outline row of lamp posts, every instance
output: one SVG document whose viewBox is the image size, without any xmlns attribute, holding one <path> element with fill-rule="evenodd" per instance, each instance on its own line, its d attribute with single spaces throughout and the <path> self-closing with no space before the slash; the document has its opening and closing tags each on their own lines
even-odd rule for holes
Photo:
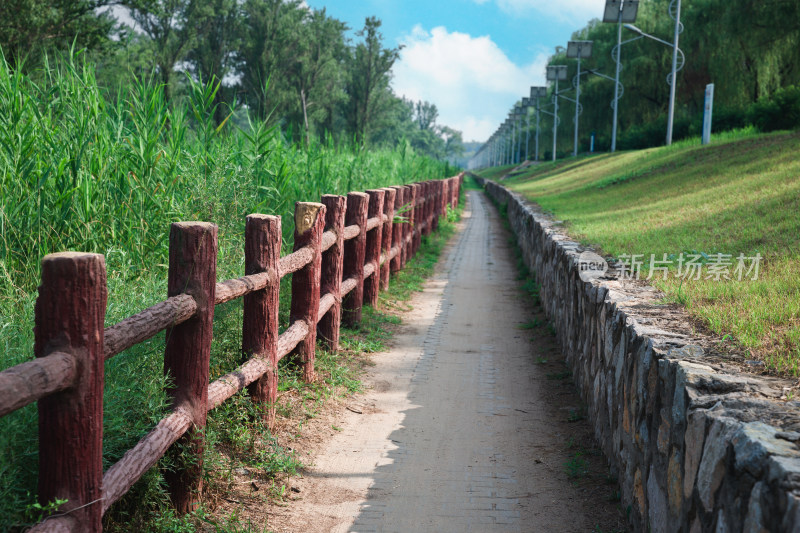
<svg viewBox="0 0 800 533">
<path fill-rule="evenodd" d="M 636 19 L 640 0 L 606 0 L 603 22 L 618 24 L 618 37 L 616 46 L 612 49 L 612 57 L 615 61 L 615 76 L 611 77 L 590 69 L 581 71 L 581 60 L 591 58 L 592 41 L 568 41 L 567 57 L 577 59 L 577 73 L 572 81 L 576 92 L 574 100 L 563 94 L 571 89 L 559 90 L 559 81 L 567 81 L 567 65 L 548 65 L 546 71 L 546 80 L 553 83 L 552 111 L 545 110 L 540 103 L 547 95 L 547 87 L 531 87 L 530 97 L 522 99 L 521 105 L 515 104 L 506 120 L 473 157 L 470 161 L 470 168 L 520 163 L 522 137 L 519 122 L 525 116 L 526 126 L 525 160 L 529 159 L 528 149 L 529 141 L 529 108 L 536 110 L 535 161 L 539 161 L 539 120 L 542 113 L 553 117 L 553 138 L 552 161 L 556 160 L 559 97 L 571 102 L 575 105 L 573 155 L 578 155 L 579 117 L 583 109 L 580 103 L 580 75 L 591 74 L 615 82 L 614 98 L 611 104 L 613 109 L 611 152 L 616 152 L 618 112 L 618 105 L 624 90 L 620 81 L 622 45 L 643 38 L 648 38 L 673 48 L 672 69 L 667 78 L 670 91 L 666 145 L 672 144 L 677 73 L 685 64 L 685 56 L 678 46 L 679 35 L 684 30 L 680 20 L 681 0 L 672 0 L 669 7 L 670 17 L 675 21 L 673 42 L 669 42 L 644 32 L 632 24 Z M 623 27 L 635 33 L 636 37 L 623 41 L 621 36 Z"/>
</svg>

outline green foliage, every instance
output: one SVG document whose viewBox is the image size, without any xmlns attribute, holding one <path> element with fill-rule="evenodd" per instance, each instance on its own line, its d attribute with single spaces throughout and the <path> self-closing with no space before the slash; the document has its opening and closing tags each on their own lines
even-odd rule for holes
<svg viewBox="0 0 800 533">
<path fill-rule="evenodd" d="M 216 85 L 212 103 L 214 126 L 220 126 L 226 118 L 245 124 L 251 114 L 278 127 L 290 142 L 333 144 L 394 148 L 409 143 L 416 151 L 440 159 L 460 155 L 460 132 L 432 123 L 414 132 L 415 120 L 404 112 L 404 102 L 393 94 L 388 82 L 400 48 L 385 48 L 378 18 L 368 17 L 352 43 L 345 23 L 328 15 L 325 9 L 312 9 L 300 0 L 124 0 L 120 2 L 93 0 L 43 2 L 39 0 L 13 0 L 0 6 L 0 52 L 5 54 L 12 70 L 19 68 L 36 78 L 36 70 L 49 55 L 86 46 L 86 54 L 99 64 L 97 84 L 110 94 L 129 84 L 130 73 L 140 78 L 153 77 L 162 87 L 162 96 L 167 104 L 192 98 L 193 83 Z M 137 30 L 116 21 L 114 15 L 134 21 Z M 431 108 L 427 102 L 420 102 L 416 108 Z"/>
<path fill-rule="evenodd" d="M 754 125 L 762 131 L 798 128 L 800 124 L 797 90 L 800 81 L 800 3 L 786 0 L 767 0 L 759 2 L 732 2 L 725 0 L 697 0 L 683 3 L 681 18 L 685 31 L 680 35 L 679 43 L 687 62 L 678 74 L 673 141 L 701 135 L 705 84 L 715 83 L 713 131 L 718 132 Z M 666 79 L 671 69 L 671 48 L 646 37 L 623 44 L 621 81 L 625 91 L 619 105 L 618 148 L 631 150 L 665 144 L 669 89 Z M 596 132 L 595 151 L 610 149 L 614 90 L 613 82 L 597 76 L 583 74 L 581 81 L 581 129 L 578 152 L 588 152 L 591 132 Z M 617 42 L 617 26 L 594 19 L 573 34 L 571 38 L 593 40 L 593 56 L 581 64 L 583 73 L 588 69 L 613 77 L 616 67 L 611 53 Z M 640 3 L 636 26 L 650 34 L 672 42 L 674 22 L 667 13 L 670 0 L 654 0 Z M 562 99 L 559 103 L 558 157 L 567 156 L 572 152 L 574 104 Z M 568 65 L 569 80 L 577 73 L 577 60 L 566 58 L 565 49 L 558 47 L 548 64 Z M 552 147 L 552 117 L 542 115 L 540 145 Z M 551 96 L 542 101 L 546 110 L 552 111 Z M 636 36 L 623 29 L 623 42 Z M 544 148 L 544 159 L 551 157 L 550 148 Z M 566 95 L 574 98 L 574 91 Z"/>
<path fill-rule="evenodd" d="M 791 86 L 778 89 L 771 98 L 756 102 L 751 108 L 749 113 L 752 123 L 762 131 L 770 131 L 800 128 L 800 86 Z"/>
<path fill-rule="evenodd" d="M 113 3 L 109 0 L 5 0 L 0 5 L 0 45 L 7 61 L 16 68 L 25 64 L 32 66 L 38 65 L 45 52 L 56 50 L 68 50 L 73 47 L 83 48 L 102 49 L 111 45 L 109 37 L 115 26 L 115 20 L 100 9 Z"/>
<path fill-rule="evenodd" d="M 163 86 L 150 78 L 135 78 L 114 93 L 105 93 L 96 82 L 94 69 L 80 57 L 46 63 L 33 77 L 0 61 L 0 369 L 32 359 L 34 302 L 41 258 L 48 253 L 72 249 L 105 254 L 109 287 L 108 326 L 165 298 L 169 224 L 181 220 L 210 220 L 220 225 L 218 279 L 243 276 L 244 215 L 256 212 L 282 215 L 286 241 L 293 231 L 292 211 L 295 200 L 315 200 L 325 193 L 335 194 L 450 175 L 452 168 L 416 154 L 413 149 L 368 151 L 312 142 L 307 148 L 287 143 L 274 125 L 247 115 L 235 126 L 233 117 L 219 125 L 215 121 L 217 84 L 186 79 L 187 96 L 167 102 Z M 140 344 L 106 362 L 104 406 L 104 465 L 109 467 L 159 420 L 167 409 L 161 335 Z M 36 405 L 30 405 L 0 419 L 0 531 L 25 523 L 24 510 L 33 503 L 37 476 Z M 215 378 L 240 364 L 241 325 L 240 301 L 217 307 L 211 371 Z M 138 483 L 130 497 L 166 501 L 159 475 L 149 473 Z M 258 437 L 273 456 L 253 457 L 267 468 L 291 470 L 292 458 L 277 451 L 266 437 Z M 236 434 L 217 431 L 219 442 L 237 442 Z M 331 379 L 344 379 L 341 369 L 331 369 Z"/>
<path fill-rule="evenodd" d="M 364 28 L 357 33 L 364 41 L 355 46 L 347 60 L 349 74 L 346 89 L 348 97 L 344 115 L 349 131 L 353 132 L 357 144 L 366 144 L 374 132 L 377 119 L 386 113 L 392 101 L 389 89 L 390 74 L 392 67 L 399 57 L 399 49 L 386 49 L 382 47 L 383 36 L 380 32 L 381 21 L 374 17 L 367 17 Z"/>
</svg>

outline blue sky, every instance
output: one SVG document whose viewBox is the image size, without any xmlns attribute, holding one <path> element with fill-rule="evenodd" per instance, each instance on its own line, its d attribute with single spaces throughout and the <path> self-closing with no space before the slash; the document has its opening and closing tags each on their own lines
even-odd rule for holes
<svg viewBox="0 0 800 533">
<path fill-rule="evenodd" d="M 497 127 L 517 99 L 528 94 L 529 85 L 544 85 L 544 64 L 556 46 L 565 46 L 573 31 L 580 29 L 591 19 L 602 17 L 604 0 L 305 0 L 314 9 L 326 8 L 328 14 L 345 22 L 355 30 L 362 28 L 366 16 L 377 16 L 381 21 L 386 46 L 404 45 L 400 58 L 394 69 L 393 90 L 400 96 L 433 102 L 439 110 L 439 123 L 461 130 L 466 141 L 484 141 Z"/>
</svg>

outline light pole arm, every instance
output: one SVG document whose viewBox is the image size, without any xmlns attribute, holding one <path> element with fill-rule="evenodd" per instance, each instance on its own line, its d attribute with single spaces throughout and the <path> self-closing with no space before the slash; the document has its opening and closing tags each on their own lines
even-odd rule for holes
<svg viewBox="0 0 800 533">
<path fill-rule="evenodd" d="M 592 74 L 611 81 L 616 81 L 614 77 L 608 76 L 594 70 L 587 70 L 586 73 L 588 74 Z"/>
<path fill-rule="evenodd" d="M 631 24 L 624 24 L 624 27 L 629 30 L 640 35 L 640 37 L 646 37 L 653 40 L 665 45 L 669 47 L 674 47 L 674 43 L 672 43 L 657 37 L 644 32 L 642 30 Z"/>
</svg>

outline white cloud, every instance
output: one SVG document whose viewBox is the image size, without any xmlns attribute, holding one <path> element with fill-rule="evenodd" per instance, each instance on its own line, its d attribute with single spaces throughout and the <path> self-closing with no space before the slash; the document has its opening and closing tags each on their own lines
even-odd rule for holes
<svg viewBox="0 0 800 533">
<path fill-rule="evenodd" d="M 543 49 L 528 65 L 520 66 L 513 63 L 489 36 L 473 37 L 465 33 L 449 32 L 443 27 L 437 27 L 428 32 L 419 25 L 404 39 L 400 59 L 394 68 L 393 88 L 396 94 L 415 100 L 425 100 L 434 103 L 439 111 L 439 123 L 447 125 L 463 132 L 465 141 L 486 140 L 506 117 L 511 106 L 523 96 L 527 96 L 531 85 L 543 85 L 545 65 L 548 55 Z"/>
<path fill-rule="evenodd" d="M 593 18 L 598 18 L 602 17 L 605 0 L 496 0 L 497 5 L 504 11 L 513 15 L 539 14 L 557 18 L 567 22 L 583 25 L 587 21 Z M 473 0 L 479 4 L 484 4 L 489 0 Z"/>
</svg>

